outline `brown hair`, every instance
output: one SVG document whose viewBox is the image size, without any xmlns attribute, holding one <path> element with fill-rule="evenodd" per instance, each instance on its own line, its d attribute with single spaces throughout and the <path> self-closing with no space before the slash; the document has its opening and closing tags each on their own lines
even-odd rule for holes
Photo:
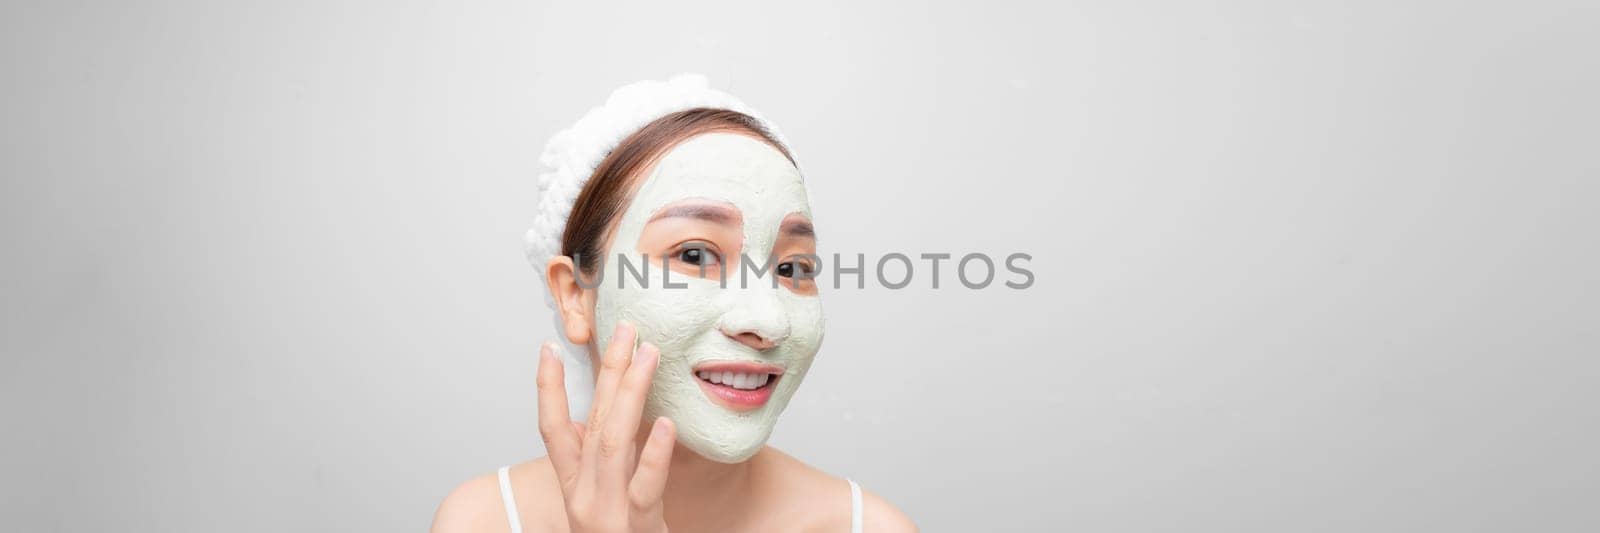
<svg viewBox="0 0 1600 533">
<path fill-rule="evenodd" d="M 736 132 L 750 134 L 772 145 L 793 163 L 793 156 L 761 123 L 749 115 L 725 109 L 695 108 L 669 114 L 652 121 L 626 138 L 601 161 L 576 198 L 563 233 L 561 255 L 574 258 L 583 274 L 594 274 L 604 253 L 601 247 L 614 221 L 621 215 L 629 201 L 633 178 L 671 148 L 684 140 L 703 133 L 720 132 Z"/>
</svg>

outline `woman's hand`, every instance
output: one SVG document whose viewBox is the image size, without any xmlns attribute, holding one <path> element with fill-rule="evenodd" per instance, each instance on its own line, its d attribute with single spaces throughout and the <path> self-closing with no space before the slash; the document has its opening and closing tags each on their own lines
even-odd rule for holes
<svg viewBox="0 0 1600 533">
<path fill-rule="evenodd" d="M 658 364 L 659 352 L 653 344 L 644 343 L 634 352 L 636 333 L 630 324 L 620 324 L 605 351 L 596 382 L 594 400 L 587 427 L 570 421 L 564 382 L 564 368 L 551 342 L 542 347 L 538 378 L 539 428 L 561 486 L 568 523 L 572 532 L 667 532 L 661 500 L 676 437 L 673 423 L 664 417 L 656 419 L 642 450 L 635 445 L 645 399 Z"/>
</svg>

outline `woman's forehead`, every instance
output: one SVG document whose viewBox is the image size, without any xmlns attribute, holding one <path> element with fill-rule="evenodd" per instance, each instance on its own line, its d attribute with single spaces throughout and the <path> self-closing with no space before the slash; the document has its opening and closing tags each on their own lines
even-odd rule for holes
<svg viewBox="0 0 1600 533">
<path fill-rule="evenodd" d="M 639 189 L 628 212 L 648 215 L 668 205 L 685 199 L 696 198 L 727 202 L 749 216 L 759 215 L 768 216 L 799 212 L 809 215 L 802 178 L 798 170 L 782 152 L 765 141 L 744 134 L 719 132 L 699 135 L 680 143 L 661 158 Z"/>
</svg>

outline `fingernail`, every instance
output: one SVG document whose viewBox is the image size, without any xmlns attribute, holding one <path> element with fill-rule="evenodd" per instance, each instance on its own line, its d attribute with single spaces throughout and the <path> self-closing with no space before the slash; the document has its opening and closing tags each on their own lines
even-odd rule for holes
<svg viewBox="0 0 1600 533">
<path fill-rule="evenodd" d="M 553 342 L 546 341 L 541 347 L 541 356 L 554 361 L 559 362 L 559 360 L 556 356 L 556 348 Z"/>
<path fill-rule="evenodd" d="M 659 351 L 656 346 L 648 342 L 644 342 L 635 353 L 635 360 L 642 362 L 653 362 L 659 357 Z"/>
</svg>

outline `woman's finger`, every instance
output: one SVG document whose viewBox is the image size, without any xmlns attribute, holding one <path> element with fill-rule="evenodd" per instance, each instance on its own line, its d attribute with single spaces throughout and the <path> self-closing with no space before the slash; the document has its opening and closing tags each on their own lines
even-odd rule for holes
<svg viewBox="0 0 1600 533">
<path fill-rule="evenodd" d="M 602 488 L 610 482 L 618 491 L 625 487 L 635 464 L 635 443 L 644 404 L 658 364 L 659 351 L 652 343 L 642 343 L 634 355 L 634 360 L 622 378 L 611 404 L 605 425 L 601 432 L 599 473 Z"/>
<path fill-rule="evenodd" d="M 630 364 L 636 335 L 631 324 L 623 322 L 618 325 L 606 350 L 602 356 L 601 368 L 596 379 L 591 415 L 587 421 L 588 429 L 582 440 L 582 447 L 580 471 L 592 475 L 597 473 L 601 454 L 599 434 L 608 415 L 609 408 L 619 381 Z"/>
<path fill-rule="evenodd" d="M 601 366 L 596 379 L 591 415 L 588 420 L 591 435 L 596 434 L 603 426 L 603 422 L 618 383 L 631 362 L 636 335 L 633 326 L 626 322 L 619 322 L 610 341 L 601 358 Z"/>
<path fill-rule="evenodd" d="M 564 370 L 563 365 L 552 343 L 542 345 L 537 378 L 539 429 L 547 451 L 564 491 L 570 490 L 576 480 L 581 456 L 579 434 L 575 432 L 568 410 L 568 405 L 564 384 Z"/>
<path fill-rule="evenodd" d="M 637 468 L 627 488 L 629 500 L 635 519 L 641 519 L 646 523 L 659 523 L 663 519 L 661 501 L 675 444 L 675 427 L 671 420 L 661 417 L 656 419 L 639 457 Z"/>
</svg>

